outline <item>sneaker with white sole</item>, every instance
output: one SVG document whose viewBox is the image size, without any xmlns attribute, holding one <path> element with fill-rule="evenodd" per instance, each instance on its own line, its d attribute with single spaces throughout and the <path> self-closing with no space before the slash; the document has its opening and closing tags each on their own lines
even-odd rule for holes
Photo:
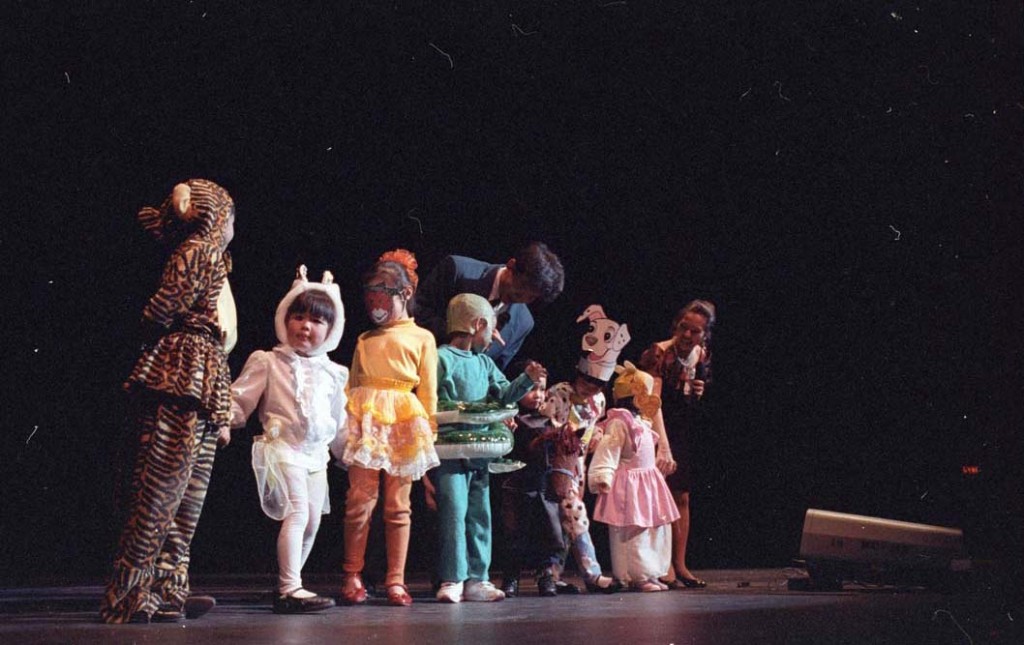
<svg viewBox="0 0 1024 645">
<path fill-rule="evenodd" d="M 436 599 L 441 602 L 448 603 L 459 603 L 463 598 L 463 594 L 464 586 L 462 582 L 443 582 L 436 594 Z"/>
<path fill-rule="evenodd" d="M 463 596 L 466 601 L 479 602 L 490 602 L 505 600 L 505 593 L 496 587 L 490 581 L 469 580 L 465 585 L 465 590 Z"/>
</svg>

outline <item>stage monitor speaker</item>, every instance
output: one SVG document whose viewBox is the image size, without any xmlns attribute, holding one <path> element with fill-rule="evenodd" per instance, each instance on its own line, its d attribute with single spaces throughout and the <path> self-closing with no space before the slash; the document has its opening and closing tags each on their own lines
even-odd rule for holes
<svg viewBox="0 0 1024 645">
<path fill-rule="evenodd" d="M 897 579 L 916 572 L 949 572 L 952 563 L 963 557 L 963 531 L 958 529 L 814 509 L 807 509 L 800 545 L 800 555 L 807 563 L 812 580 L 818 588 L 837 588 L 844 578 L 863 579 L 868 572 L 873 579 Z"/>
</svg>

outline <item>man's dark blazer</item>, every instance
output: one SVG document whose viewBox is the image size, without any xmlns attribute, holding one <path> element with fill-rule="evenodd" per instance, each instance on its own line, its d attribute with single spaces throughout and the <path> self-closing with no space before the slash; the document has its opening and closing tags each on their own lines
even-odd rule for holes
<svg viewBox="0 0 1024 645">
<path fill-rule="evenodd" d="M 447 256 L 420 283 L 414 297 L 412 313 L 417 323 L 433 332 L 439 345 L 447 343 L 446 324 L 447 305 L 451 298 L 461 293 L 472 293 L 487 298 L 490 294 L 497 271 L 504 265 L 487 263 L 463 256 Z M 501 334 L 506 343 L 504 347 L 494 342 L 486 353 L 503 369 L 507 368 L 535 324 L 532 314 L 526 304 L 514 303 L 505 307 L 509 318 L 501 328 Z"/>
</svg>

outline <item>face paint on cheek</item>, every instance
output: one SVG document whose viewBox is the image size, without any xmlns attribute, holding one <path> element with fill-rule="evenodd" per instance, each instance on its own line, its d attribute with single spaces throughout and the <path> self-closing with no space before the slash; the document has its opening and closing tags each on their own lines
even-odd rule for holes
<svg viewBox="0 0 1024 645">
<path fill-rule="evenodd" d="M 373 323 L 377 325 L 383 324 L 389 321 L 392 316 L 392 299 L 387 293 L 379 291 L 368 291 L 364 293 L 364 301 L 367 313 Z"/>
</svg>

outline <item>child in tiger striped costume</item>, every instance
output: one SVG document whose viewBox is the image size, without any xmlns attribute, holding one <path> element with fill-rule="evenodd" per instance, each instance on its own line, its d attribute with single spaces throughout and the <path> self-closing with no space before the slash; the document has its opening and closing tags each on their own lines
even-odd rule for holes
<svg viewBox="0 0 1024 645">
<path fill-rule="evenodd" d="M 226 358 L 236 339 L 234 305 L 227 279 L 230 264 L 226 249 L 234 234 L 234 202 L 223 188 L 209 180 L 193 179 L 178 185 L 159 208 L 145 207 L 137 214 L 142 227 L 169 251 L 159 288 L 143 309 L 143 322 L 151 342 L 146 343 L 124 387 L 132 397 L 138 441 L 126 518 L 113 568 L 99 611 L 104 623 L 171 621 L 183 619 L 189 590 L 189 547 L 204 502 L 219 437 L 227 435 L 230 418 L 230 376 Z M 213 605 L 212 598 L 195 605 L 203 610 Z"/>
</svg>

